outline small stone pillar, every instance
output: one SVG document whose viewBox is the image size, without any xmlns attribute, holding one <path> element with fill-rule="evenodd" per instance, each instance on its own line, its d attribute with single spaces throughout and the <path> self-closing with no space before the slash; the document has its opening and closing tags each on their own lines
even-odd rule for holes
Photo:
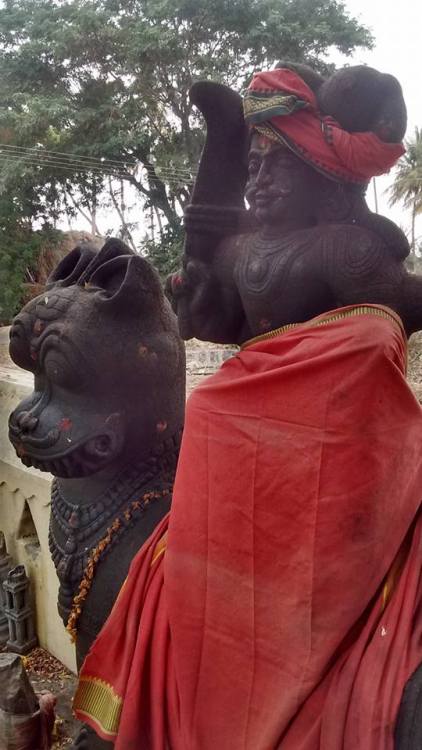
<svg viewBox="0 0 422 750">
<path fill-rule="evenodd" d="M 9 630 L 8 621 L 5 612 L 6 596 L 3 587 L 3 583 L 6 579 L 8 574 L 13 568 L 15 564 L 12 558 L 7 552 L 6 544 L 4 535 L 2 531 L 0 531 L 0 649 L 5 646 L 9 635 Z"/>
<path fill-rule="evenodd" d="M 30 603 L 29 592 L 30 582 L 26 575 L 25 569 L 23 565 L 18 565 L 10 571 L 3 585 L 6 600 L 5 607 L 5 613 L 8 621 L 9 629 L 9 638 L 6 645 L 7 650 L 15 652 L 19 654 L 24 654 L 28 652 L 37 645 L 37 638 L 34 631 L 34 624 L 33 611 Z"/>
</svg>

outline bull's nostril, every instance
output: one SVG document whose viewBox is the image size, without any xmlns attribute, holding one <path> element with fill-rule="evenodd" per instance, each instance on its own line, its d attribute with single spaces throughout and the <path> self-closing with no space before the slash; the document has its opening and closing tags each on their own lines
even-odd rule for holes
<svg viewBox="0 0 422 750">
<path fill-rule="evenodd" d="M 19 427 L 22 431 L 29 432 L 33 431 L 36 427 L 38 423 L 38 418 L 34 417 L 29 412 L 25 411 L 18 416 L 16 421 Z"/>
<path fill-rule="evenodd" d="M 22 428 L 26 418 L 27 418 L 28 414 L 28 412 L 26 411 L 22 411 L 21 413 L 16 416 L 16 422 L 19 427 Z"/>
<path fill-rule="evenodd" d="M 26 425 L 26 429 L 29 431 L 34 431 L 38 424 L 38 418 L 34 417 L 30 417 L 27 422 Z"/>
</svg>

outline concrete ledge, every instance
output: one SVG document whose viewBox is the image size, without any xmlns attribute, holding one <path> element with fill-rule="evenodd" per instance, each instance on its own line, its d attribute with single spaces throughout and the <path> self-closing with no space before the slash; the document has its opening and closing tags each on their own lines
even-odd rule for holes
<svg viewBox="0 0 422 750">
<path fill-rule="evenodd" d="M 4 532 L 8 551 L 17 563 L 24 564 L 31 582 L 35 600 L 36 618 L 36 630 L 40 644 L 63 662 L 71 671 L 76 671 L 75 653 L 69 637 L 57 612 L 58 581 L 48 546 L 48 531 L 50 511 L 50 494 L 51 476 L 23 466 L 16 455 L 8 439 L 8 417 L 19 401 L 32 391 L 32 376 L 4 363 L 0 368 L 0 529 Z"/>
</svg>

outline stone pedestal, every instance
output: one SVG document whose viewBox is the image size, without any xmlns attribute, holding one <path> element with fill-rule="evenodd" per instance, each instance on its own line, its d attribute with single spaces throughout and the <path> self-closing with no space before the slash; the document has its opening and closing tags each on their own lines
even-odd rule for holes
<svg viewBox="0 0 422 750">
<path fill-rule="evenodd" d="M 3 585 L 6 600 L 5 605 L 5 613 L 8 621 L 9 631 L 9 636 L 6 646 L 8 650 L 20 654 L 24 654 L 28 652 L 37 645 L 38 641 L 34 631 L 34 618 L 29 596 L 29 580 L 26 575 L 24 565 L 19 565 L 10 571 Z"/>
<path fill-rule="evenodd" d="M 15 565 L 13 560 L 7 551 L 4 535 L 2 531 L 0 531 L 0 649 L 5 646 L 9 636 L 9 630 L 8 621 L 5 612 L 6 596 L 3 588 L 3 584 L 9 573 Z"/>
</svg>

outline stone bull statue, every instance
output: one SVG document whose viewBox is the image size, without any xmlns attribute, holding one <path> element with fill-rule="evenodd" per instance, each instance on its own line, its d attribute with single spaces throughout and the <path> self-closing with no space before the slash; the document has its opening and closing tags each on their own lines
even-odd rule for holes
<svg viewBox="0 0 422 750">
<path fill-rule="evenodd" d="M 78 668 L 110 611 L 128 571 L 131 560 L 169 508 L 183 422 L 185 394 L 185 357 L 175 318 L 163 294 L 157 274 L 143 258 L 135 255 L 119 240 L 108 240 L 99 253 L 87 245 L 75 248 L 55 269 L 44 293 L 29 302 L 14 320 L 10 335 L 10 354 L 15 364 L 34 373 L 34 391 L 10 414 L 10 439 L 23 463 L 53 474 L 50 532 L 50 549 L 60 582 L 58 607 L 61 618 L 75 640 Z"/>
</svg>

